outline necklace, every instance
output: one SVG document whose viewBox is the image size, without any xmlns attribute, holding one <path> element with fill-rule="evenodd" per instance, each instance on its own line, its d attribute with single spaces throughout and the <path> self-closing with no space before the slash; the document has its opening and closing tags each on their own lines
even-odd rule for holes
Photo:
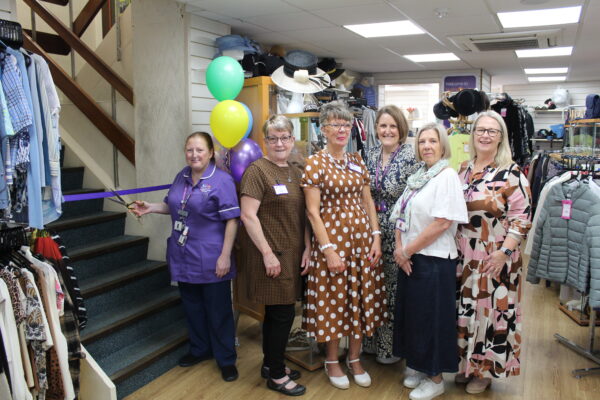
<svg viewBox="0 0 600 400">
<path fill-rule="evenodd" d="M 347 166 L 348 162 L 348 157 L 346 152 L 344 152 L 344 157 L 343 164 L 339 164 L 341 160 L 336 160 L 330 153 L 328 149 L 325 149 L 325 152 L 331 161 L 338 169 L 345 170 Z"/>
</svg>

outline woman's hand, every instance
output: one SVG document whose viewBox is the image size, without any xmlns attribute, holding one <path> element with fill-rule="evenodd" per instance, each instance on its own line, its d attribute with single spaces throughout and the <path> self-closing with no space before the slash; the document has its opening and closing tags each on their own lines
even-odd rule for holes
<svg viewBox="0 0 600 400">
<path fill-rule="evenodd" d="M 410 261 L 410 257 L 405 257 L 408 255 L 404 249 L 402 242 L 400 240 L 396 240 L 394 254 L 393 252 L 395 262 L 397 263 L 400 268 L 408 261 Z"/>
<path fill-rule="evenodd" d="M 504 252 L 500 250 L 496 250 L 487 256 L 484 260 L 485 262 L 481 272 L 490 275 L 492 278 L 497 279 L 509 258 Z"/>
<path fill-rule="evenodd" d="M 405 272 L 407 276 L 410 276 L 412 273 L 412 262 L 411 260 L 407 260 L 402 264 L 398 266 Z"/>
<path fill-rule="evenodd" d="M 140 217 L 151 212 L 151 208 L 150 203 L 144 201 L 138 200 L 134 201 L 129 207 L 131 212 L 137 217 Z"/>
<path fill-rule="evenodd" d="M 281 266 L 280 262 L 273 252 L 268 252 L 263 257 L 263 261 L 265 266 L 266 274 L 269 277 L 275 278 L 280 275 L 281 271 Z"/>
<path fill-rule="evenodd" d="M 332 249 L 334 248 L 329 248 L 325 250 L 325 255 L 327 263 L 327 266 L 330 272 L 335 274 L 343 272 L 346 270 L 346 264 L 342 258 L 338 255 L 339 254 Z"/>
<path fill-rule="evenodd" d="M 369 255 L 369 260 L 371 263 L 370 267 L 373 268 L 377 266 L 380 259 L 382 255 L 381 246 L 381 242 L 380 235 L 375 235 L 373 239 L 373 243 L 370 250 Z"/>
<path fill-rule="evenodd" d="M 230 270 L 231 260 L 230 255 L 226 256 L 222 254 L 221 254 L 217 260 L 216 267 L 215 275 L 219 278 L 221 278 L 227 274 L 228 274 Z"/>
<path fill-rule="evenodd" d="M 310 246 L 307 246 L 304 251 L 302 255 L 301 264 L 301 276 L 307 275 L 309 271 L 310 259 L 310 254 L 311 250 Z"/>
</svg>

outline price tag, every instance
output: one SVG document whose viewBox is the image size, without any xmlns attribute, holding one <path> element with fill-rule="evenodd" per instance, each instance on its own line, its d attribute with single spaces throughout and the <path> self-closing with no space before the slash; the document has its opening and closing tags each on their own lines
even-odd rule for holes
<svg viewBox="0 0 600 400">
<path fill-rule="evenodd" d="M 571 219 L 572 205 L 572 200 L 562 200 L 562 213 L 561 218 L 567 220 Z"/>
<path fill-rule="evenodd" d="M 501 113 L 500 113 L 503 118 L 506 117 L 507 113 L 507 108 L 502 108 L 501 111 Z"/>
<path fill-rule="evenodd" d="M 362 173 L 362 171 L 361 167 L 357 165 L 352 163 L 348 163 L 348 168 L 353 171 L 358 173 Z"/>
<path fill-rule="evenodd" d="M 285 184 L 278 184 L 273 186 L 276 195 L 288 194 L 288 190 Z"/>
</svg>

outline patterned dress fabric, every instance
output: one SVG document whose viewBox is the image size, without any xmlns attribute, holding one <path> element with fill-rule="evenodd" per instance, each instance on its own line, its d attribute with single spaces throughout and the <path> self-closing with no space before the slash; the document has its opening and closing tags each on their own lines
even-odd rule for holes
<svg viewBox="0 0 600 400">
<path fill-rule="evenodd" d="M 372 244 L 371 230 L 367 214 L 362 204 L 362 191 L 370 182 L 369 174 L 361 157 L 356 153 L 347 154 L 347 159 L 339 161 L 334 159 L 324 150 L 308 158 L 301 183 L 302 187 L 312 187 L 320 189 L 320 213 L 330 242 L 336 246 L 335 250 L 346 263 L 347 267 L 343 273 L 336 274 L 329 272 L 325 256 L 319 249 L 319 242 L 313 236 L 310 266 L 310 270 L 307 281 L 303 318 L 303 327 L 319 342 L 333 341 L 349 335 L 357 339 L 374 334 L 375 330 L 387 320 L 388 316 L 383 271 L 380 265 L 371 269 L 368 257 Z"/>
<path fill-rule="evenodd" d="M 301 171 L 293 166 L 281 167 L 262 157 L 247 168 L 241 182 L 240 193 L 261 201 L 257 214 L 266 240 L 281 264 L 281 274 L 275 279 L 266 275 L 263 257 L 250 238 L 245 228 L 241 229 L 239 238 L 240 242 L 241 258 L 239 269 L 240 278 L 237 282 L 245 285 L 247 296 L 256 303 L 270 305 L 293 304 L 300 296 L 300 267 L 304 244 L 305 212 L 304 195 L 300 186 Z M 280 195 L 275 194 L 275 185 L 285 185 L 288 193 Z"/>
<path fill-rule="evenodd" d="M 394 260 L 393 253 L 395 246 L 394 226 L 388 221 L 393 207 L 405 189 L 406 181 L 418 168 L 420 164 L 416 161 L 413 146 L 408 144 L 402 144 L 397 154 L 388 162 L 389 168 L 383 177 L 382 171 L 386 168 L 381 166 L 381 145 L 371 149 L 368 153 L 366 163 L 370 178 L 371 193 L 375 204 L 385 202 L 388 208 L 378 212 L 382 245 L 382 259 L 384 275 L 384 282 L 386 290 L 389 320 L 377 330 L 373 339 L 365 339 L 366 341 L 374 340 L 375 353 L 379 358 L 392 358 L 393 322 L 397 281 L 398 267 Z M 375 173 L 379 164 L 379 174 Z M 379 182 L 375 181 L 378 174 Z"/>
<path fill-rule="evenodd" d="M 459 372 L 483 378 L 500 378 L 520 374 L 521 335 L 521 310 L 520 306 L 521 290 L 522 259 L 519 251 L 515 251 L 505 265 L 497 280 L 480 272 L 486 256 L 500 248 L 507 234 L 517 234 L 524 238 L 530 227 L 530 214 L 531 208 L 529 182 L 516 164 L 501 168 L 495 165 L 488 166 L 481 172 L 473 174 L 473 162 L 464 164 L 459 175 L 464 184 L 470 223 L 459 226 L 457 237 L 459 253 L 459 269 L 462 273 L 458 304 L 458 338 L 460 361 Z"/>
</svg>

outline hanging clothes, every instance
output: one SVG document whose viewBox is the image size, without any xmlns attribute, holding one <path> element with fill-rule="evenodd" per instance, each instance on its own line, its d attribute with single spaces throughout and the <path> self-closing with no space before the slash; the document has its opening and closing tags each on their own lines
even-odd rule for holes
<svg viewBox="0 0 600 400">
<path fill-rule="evenodd" d="M 504 98 L 490 107 L 502 116 L 507 126 L 509 140 L 512 152 L 513 158 L 519 165 L 524 165 L 529 159 L 532 152 L 530 139 L 533 137 L 534 133 L 533 119 L 522 105 L 515 101 L 507 94 L 503 92 Z"/>
</svg>

